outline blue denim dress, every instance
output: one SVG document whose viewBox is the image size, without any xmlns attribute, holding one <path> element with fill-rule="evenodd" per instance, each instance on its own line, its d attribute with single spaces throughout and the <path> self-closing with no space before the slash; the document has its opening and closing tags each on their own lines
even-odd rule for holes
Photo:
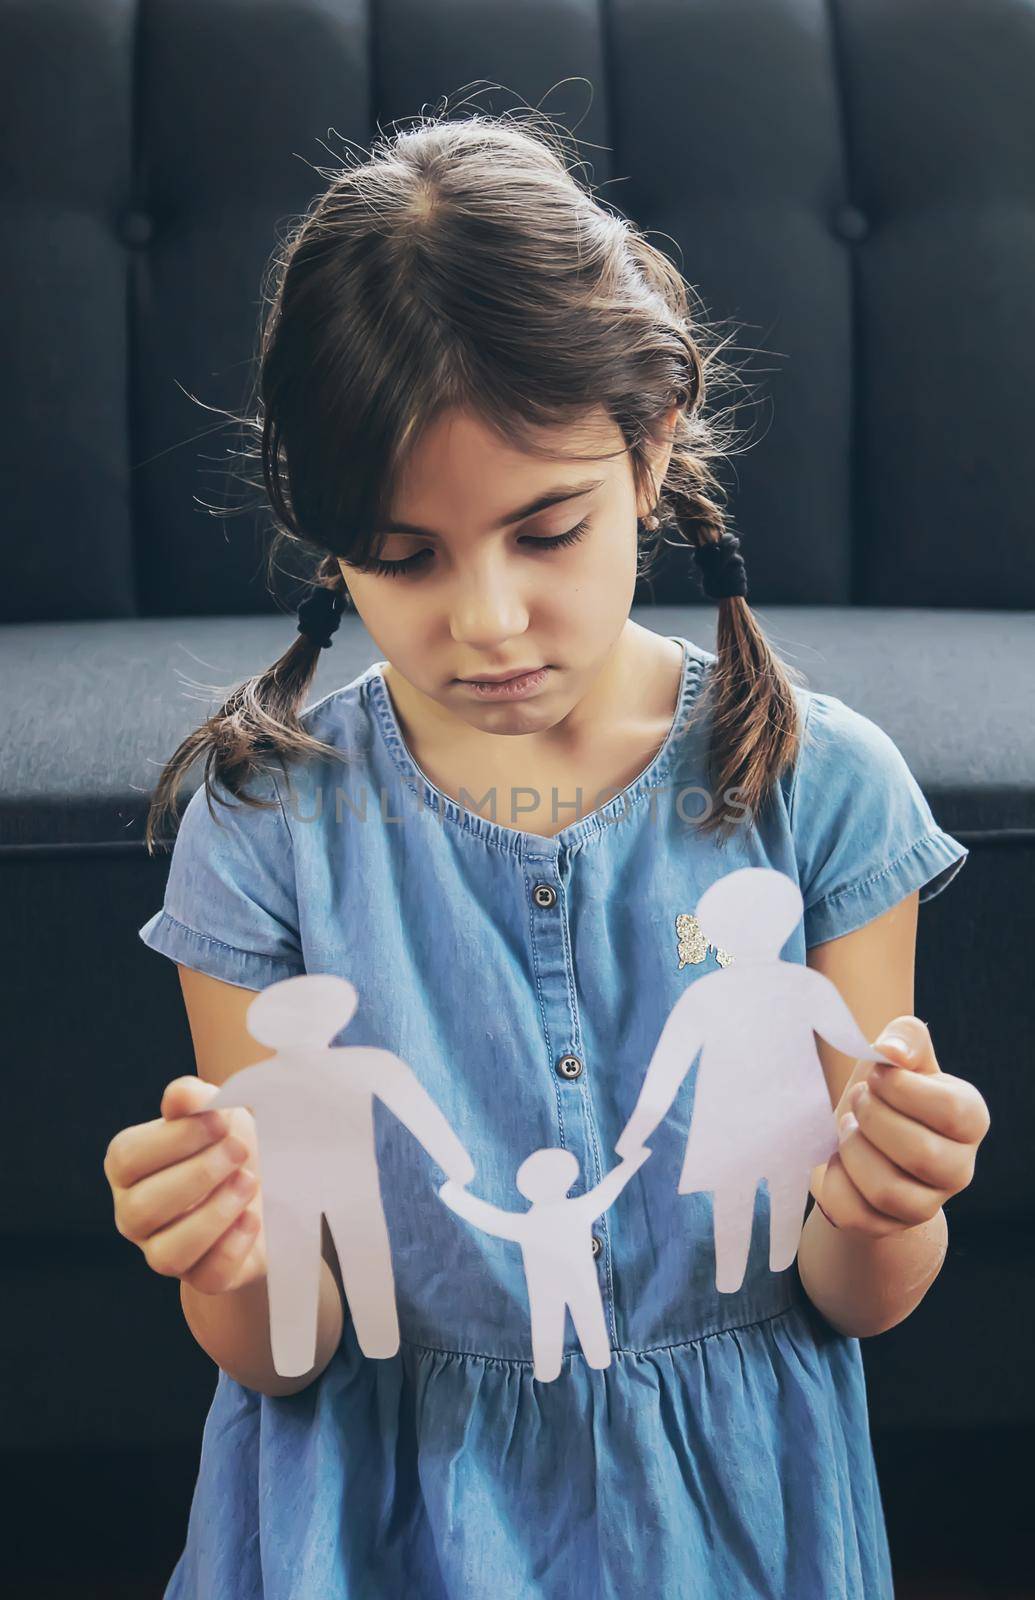
<svg viewBox="0 0 1035 1600">
<path fill-rule="evenodd" d="M 709 1193 L 676 1193 L 693 1105 L 692 1071 L 650 1143 L 652 1154 L 593 1229 L 612 1364 L 590 1369 L 567 1322 L 561 1375 L 547 1384 L 533 1377 L 527 1295 L 519 1245 L 472 1228 L 438 1198 L 445 1175 L 378 1100 L 374 1123 L 403 1342 L 396 1357 L 373 1361 L 360 1354 L 350 1320 L 325 1372 L 300 1394 L 271 1399 L 218 1371 L 183 1550 L 164 1593 L 171 1600 L 621 1600 L 640 1594 L 699 1600 L 880 1600 L 893 1592 L 858 1341 L 835 1334 L 806 1299 L 795 1270 L 769 1272 L 767 1190 L 759 1186 L 749 1267 L 738 1293 L 716 1292 Z M 695 932 L 694 905 L 715 878 L 743 866 L 772 866 L 801 884 L 805 915 L 781 954 L 802 963 L 808 947 L 857 929 L 918 888 L 924 902 L 950 883 L 969 852 L 941 828 L 897 747 L 878 726 L 833 696 L 796 687 L 805 723 L 802 752 L 761 815 L 722 847 L 694 827 L 706 803 L 707 718 L 693 714 L 715 656 L 682 638 L 684 657 L 677 712 L 659 754 L 620 794 L 550 838 L 506 827 L 465 808 L 431 784 L 408 752 L 379 663 L 306 710 L 303 725 L 350 760 L 321 759 L 258 781 L 276 809 L 217 806 L 213 823 L 201 788 L 185 807 L 162 908 L 139 931 L 146 944 L 177 962 L 253 991 L 300 972 L 346 975 L 358 990 L 358 1013 L 334 1042 L 388 1047 L 412 1067 L 461 1138 L 477 1169 L 470 1191 L 504 1209 L 524 1210 L 513 1175 L 533 1149 L 561 1145 L 579 1159 L 575 1196 L 607 1173 L 663 1022 L 685 987 L 724 959 Z"/>
</svg>

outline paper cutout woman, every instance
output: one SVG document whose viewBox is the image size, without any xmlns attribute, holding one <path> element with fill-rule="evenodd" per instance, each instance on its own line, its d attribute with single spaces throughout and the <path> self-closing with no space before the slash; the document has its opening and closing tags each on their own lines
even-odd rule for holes
<svg viewBox="0 0 1035 1600">
<path fill-rule="evenodd" d="M 750 1248 L 755 1196 L 759 1181 L 767 1179 L 770 1213 L 770 1270 L 785 1270 L 796 1255 L 813 1168 L 827 1161 L 837 1148 L 836 1122 L 814 1034 L 849 1056 L 874 1062 L 888 1059 L 870 1046 L 832 981 L 806 965 L 780 960 L 780 952 L 803 914 L 801 890 L 789 876 L 769 868 L 744 868 L 718 879 L 702 896 L 695 913 L 709 943 L 737 951 L 736 962 L 689 984 L 669 1014 L 651 1059 L 634 1110 L 614 1149 L 620 1157 L 631 1158 L 667 1113 L 699 1050 L 692 1118 L 677 1192 L 712 1191 L 717 1291 L 732 1294 L 742 1285 Z"/>
<path fill-rule="evenodd" d="M 651 1152 L 642 1148 L 609 1172 L 590 1192 L 569 1199 L 566 1194 L 579 1175 L 579 1161 L 572 1152 L 559 1148 L 543 1148 L 524 1159 L 515 1176 L 516 1187 L 532 1204 L 523 1214 L 505 1210 L 472 1195 L 454 1181 L 445 1182 L 438 1193 L 453 1211 L 485 1232 L 520 1243 L 529 1299 L 534 1376 L 544 1382 L 555 1380 L 562 1367 L 566 1310 L 570 1310 L 573 1325 L 589 1366 L 604 1369 L 610 1364 L 610 1347 L 592 1249 L 592 1223 L 605 1212 Z"/>
<path fill-rule="evenodd" d="M 330 1047 L 330 1040 L 352 1020 L 358 995 L 350 981 L 331 975 L 303 975 L 270 984 L 249 1005 L 245 1019 L 250 1034 L 278 1054 L 233 1074 L 206 1107 L 248 1106 L 255 1116 L 260 1159 L 263 1218 L 268 1258 L 268 1284 L 272 1359 L 280 1376 L 301 1376 L 315 1362 L 321 1247 L 321 1214 L 325 1216 L 333 1239 L 360 1349 L 371 1358 L 391 1358 L 400 1345 L 389 1235 L 382 1204 L 376 1155 L 373 1098 L 378 1097 L 421 1143 L 435 1162 L 454 1180 L 467 1183 L 474 1175 L 473 1163 L 446 1119 L 405 1062 L 387 1050 L 365 1046 Z"/>
</svg>

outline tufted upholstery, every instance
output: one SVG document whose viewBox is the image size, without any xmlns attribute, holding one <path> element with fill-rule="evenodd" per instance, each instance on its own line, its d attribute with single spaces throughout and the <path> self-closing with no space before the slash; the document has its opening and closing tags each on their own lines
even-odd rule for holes
<svg viewBox="0 0 1035 1600">
<path fill-rule="evenodd" d="M 973 850 L 959 883 L 923 911 L 916 1010 L 931 1022 L 945 1067 L 979 1081 L 994 1115 L 976 1186 L 951 1207 L 952 1255 L 934 1291 L 909 1323 L 866 1348 L 877 1429 L 994 1427 L 1032 1422 L 1032 1220 L 1029 953 L 1035 946 L 1035 537 L 1035 453 L 1030 446 L 1035 260 L 1035 5 L 1029 0 L 484 0 L 152 0 L 144 7 L 121 0 L 10 0 L 0 11 L 0 89 L 3 103 L 2 426 L 6 503 L 0 595 L 2 943 L 8 994 L 9 1122 L 0 1189 L 16 1316 L 4 1320 L 6 1371 L 19 1374 L 2 1444 L 49 1489 L 73 1459 L 91 1463 L 85 1505 L 132 1493 L 143 1561 L 177 1545 L 189 1482 L 167 1509 L 135 1468 L 154 1454 L 193 1464 L 213 1374 L 181 1320 L 175 1283 L 157 1279 L 115 1231 L 100 1162 L 115 1129 L 154 1117 L 163 1085 L 194 1065 L 174 972 L 139 945 L 135 929 L 160 902 L 166 862 L 148 860 L 140 843 L 147 795 L 161 762 L 206 709 L 189 682 L 230 685 L 280 654 L 294 629 L 287 600 L 263 588 L 260 523 L 249 515 L 216 522 L 205 508 L 234 502 L 220 407 L 240 407 L 254 347 L 262 274 L 285 219 L 306 209 L 343 137 L 358 142 L 477 78 L 495 80 L 576 128 L 601 191 L 672 251 L 713 317 L 740 326 L 734 350 L 755 397 L 738 415 L 755 440 L 724 475 L 756 605 L 775 645 L 819 689 L 838 694 L 893 734 L 946 826 Z M 637 590 L 637 620 L 711 644 L 714 616 L 676 563 Z M 322 662 L 312 698 L 355 675 L 377 652 L 356 620 L 348 617 Z M 126 1527 L 83 1511 L 94 1559 L 110 1573 Z M 988 1309 L 1009 1301 L 1023 1314 L 995 1319 L 996 1361 L 985 1357 Z M 500 90 L 476 102 L 502 111 L 515 97 Z"/>
</svg>

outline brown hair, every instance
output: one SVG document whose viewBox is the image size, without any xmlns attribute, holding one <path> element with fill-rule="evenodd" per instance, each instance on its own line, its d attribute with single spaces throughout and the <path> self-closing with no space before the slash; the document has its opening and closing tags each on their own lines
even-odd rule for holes
<svg viewBox="0 0 1035 1600">
<path fill-rule="evenodd" d="M 705 418 L 705 379 L 728 383 L 732 370 L 720 357 L 722 343 L 690 309 L 693 293 L 671 261 L 626 219 L 608 210 L 567 164 L 562 135 L 540 111 L 490 116 L 479 111 L 458 119 L 428 118 L 376 140 L 366 161 L 345 161 L 305 214 L 270 261 L 272 293 L 260 334 L 254 415 L 235 419 L 251 431 L 275 530 L 267 572 L 285 546 L 303 552 L 313 581 L 348 599 L 337 557 L 361 567 L 376 553 L 377 530 L 390 520 L 393 488 L 420 432 L 445 408 L 464 408 L 533 454 L 546 453 L 540 433 L 603 405 L 624 436 L 638 496 L 654 498 L 647 448 L 662 441 L 661 420 L 678 404 L 671 459 L 653 515 L 640 523 L 638 576 L 648 576 L 660 544 L 700 546 L 724 533 L 723 491 L 708 462 L 726 453 L 725 414 Z M 797 751 L 799 726 L 790 672 L 769 647 L 744 598 L 719 601 L 715 667 L 701 697 L 712 714 L 708 764 L 713 795 L 736 794 L 740 817 L 717 805 L 696 824 L 725 836 L 746 812 L 754 814 Z M 280 762 L 317 754 L 349 759 L 306 733 L 298 718 L 317 664 L 319 645 L 300 633 L 276 662 L 232 691 L 219 709 L 181 743 L 162 770 L 149 810 L 145 842 L 152 853 L 160 825 L 175 812 L 179 781 L 201 754 L 210 809 L 213 779 L 249 805 L 273 805 L 243 792 L 267 755 Z"/>
</svg>

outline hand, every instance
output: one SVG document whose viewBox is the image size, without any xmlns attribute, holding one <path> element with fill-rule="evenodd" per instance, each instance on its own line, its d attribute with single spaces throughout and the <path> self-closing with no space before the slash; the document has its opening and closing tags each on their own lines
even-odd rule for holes
<svg viewBox="0 0 1035 1600">
<path fill-rule="evenodd" d="M 640 1151 L 645 1151 L 644 1160 L 650 1152 L 643 1139 L 630 1123 L 623 1131 L 615 1145 L 615 1152 L 621 1160 L 630 1160 L 635 1158 Z"/>
<path fill-rule="evenodd" d="M 475 1166 L 465 1152 L 462 1164 L 458 1165 L 449 1173 L 449 1178 L 462 1187 L 470 1183 L 475 1175 Z"/>
<path fill-rule="evenodd" d="M 916 1016 L 902 1016 L 892 1021 L 874 1044 L 898 1065 L 859 1063 L 837 1107 L 840 1143 L 838 1151 L 818 1172 L 811 1189 L 821 1210 L 835 1226 L 879 1237 L 931 1221 L 947 1200 L 972 1182 L 977 1148 L 991 1124 L 985 1101 L 974 1085 L 940 1070 L 927 1026 Z"/>
<path fill-rule="evenodd" d="M 262 1218 L 254 1118 L 244 1107 L 204 1109 L 218 1087 L 194 1076 L 172 1079 L 162 1096 L 160 1118 L 120 1130 L 109 1143 L 102 1168 L 113 1192 L 116 1229 L 141 1249 L 149 1266 L 161 1275 L 177 1277 L 201 1293 L 215 1294 L 238 1288 L 265 1276 L 267 1265 Z"/>
</svg>

